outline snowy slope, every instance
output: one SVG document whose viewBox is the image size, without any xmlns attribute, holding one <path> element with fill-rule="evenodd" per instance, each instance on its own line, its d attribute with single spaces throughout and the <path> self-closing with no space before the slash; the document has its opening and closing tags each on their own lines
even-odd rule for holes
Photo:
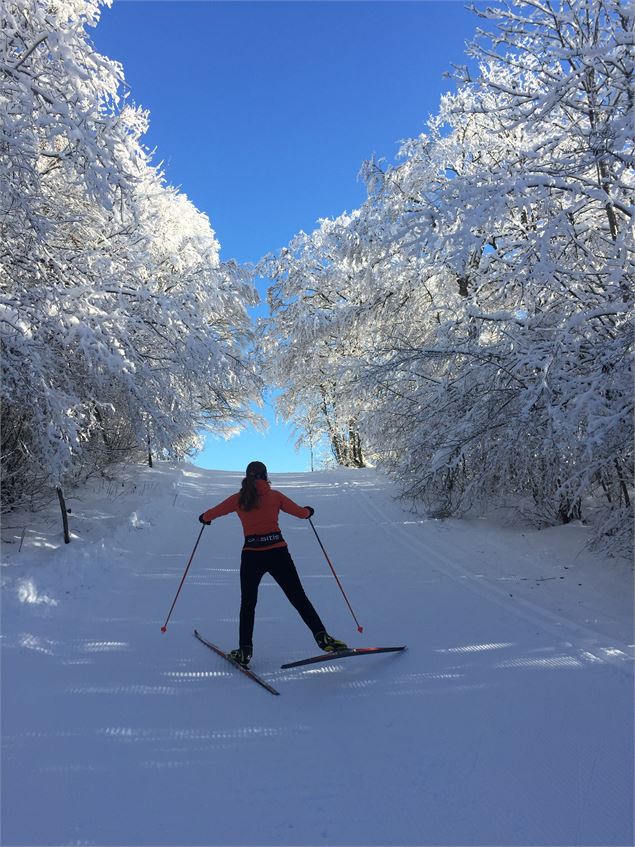
<svg viewBox="0 0 635 847">
<path fill-rule="evenodd" d="M 166 635 L 160 631 L 200 527 L 197 515 L 239 487 L 240 475 L 169 465 L 130 472 L 124 483 L 92 482 L 72 501 L 72 545 L 61 545 L 58 515 L 11 516 L 5 521 L 3 567 L 3 741 L 2 844 L 190 845 L 631 844 L 633 772 L 632 571 L 629 564 L 582 553 L 586 529 L 578 525 L 542 532 L 497 527 L 485 521 L 426 521 L 401 510 L 390 483 L 372 470 L 274 476 L 274 487 L 316 508 L 315 523 L 365 632 L 359 635 L 307 523 L 283 515 L 281 524 L 308 593 L 331 631 L 354 645 L 409 644 L 404 654 L 356 658 L 286 672 L 279 664 L 317 652 L 310 635 L 271 579 L 261 584 L 252 667 L 282 693 L 273 698 L 194 639 L 193 626 L 225 648 L 236 647 L 241 531 L 234 515 L 206 529 Z M 17 550 L 24 520 L 29 521 L 21 552 Z"/>
</svg>

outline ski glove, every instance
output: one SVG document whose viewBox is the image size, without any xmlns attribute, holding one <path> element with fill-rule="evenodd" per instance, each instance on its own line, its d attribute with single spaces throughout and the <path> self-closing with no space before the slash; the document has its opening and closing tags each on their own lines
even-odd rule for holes
<svg viewBox="0 0 635 847">
<path fill-rule="evenodd" d="M 307 519 L 312 517 L 315 511 L 312 507 L 308 506 L 304 506 L 304 508 L 308 509 L 310 512 L 310 513 L 307 517 Z"/>
<path fill-rule="evenodd" d="M 208 521 L 204 520 L 204 514 L 206 513 L 202 513 L 198 518 L 199 522 L 208 526 L 211 524 L 211 521 Z"/>
</svg>

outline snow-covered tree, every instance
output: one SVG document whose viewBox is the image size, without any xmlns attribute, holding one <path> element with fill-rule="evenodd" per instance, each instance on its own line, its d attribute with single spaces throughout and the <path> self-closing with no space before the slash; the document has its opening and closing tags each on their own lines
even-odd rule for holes
<svg viewBox="0 0 635 847">
<path fill-rule="evenodd" d="M 496 496 L 526 504 L 541 522 L 577 518 L 586 497 L 600 492 L 606 505 L 598 532 L 616 534 L 616 548 L 630 533 L 632 462 L 632 418 L 631 325 L 634 255 L 632 235 L 633 149 L 633 12 L 616 0 L 563 0 L 557 5 L 530 0 L 477 13 L 494 25 L 493 33 L 479 32 L 469 52 L 478 63 L 478 75 L 459 68 L 457 92 L 445 96 L 426 133 L 403 144 L 400 165 L 384 168 L 373 160 L 364 166 L 369 198 L 359 210 L 299 237 L 266 265 L 274 281 L 270 334 L 286 341 L 271 353 L 290 405 L 319 385 L 306 361 L 321 350 L 341 414 L 356 421 L 367 452 L 399 476 L 405 493 L 444 515 Z M 289 349 L 300 368 L 289 367 Z"/>
<path fill-rule="evenodd" d="M 179 456 L 193 446 L 203 425 L 220 430 L 251 417 L 249 402 L 259 396 L 260 382 L 246 350 L 252 333 L 245 306 L 256 301 L 255 290 L 240 267 L 219 261 L 219 245 L 207 219 L 184 195 L 167 185 L 142 143 L 148 115 L 122 97 L 124 78 L 121 66 L 96 52 L 86 30 L 98 22 L 101 4 L 95 0 L 4 0 L 1 5 L 0 58 L 0 341 L 2 345 L 3 385 L 2 461 L 4 502 L 13 503 L 38 488 L 50 489 L 112 461 L 144 453 Z"/>
<path fill-rule="evenodd" d="M 301 234 L 276 258 L 264 259 L 259 271 L 273 280 L 268 297 L 273 320 L 264 324 L 262 348 L 269 380 L 285 388 L 278 401 L 279 411 L 307 434 L 305 439 L 299 439 L 299 443 L 312 443 L 323 438 L 328 441 L 336 464 L 362 468 L 365 463 L 357 422 L 346 404 L 340 404 L 341 392 L 337 383 L 339 369 L 337 363 L 342 353 L 342 339 L 338 332 L 339 307 L 348 302 L 346 270 L 337 263 L 325 259 L 329 254 L 329 243 L 348 224 L 348 216 L 344 215 L 335 222 L 325 221 L 322 228 L 312 237 Z M 315 344 L 307 351 L 306 338 L 314 338 Z M 345 343 L 353 342 L 350 332 Z"/>
</svg>

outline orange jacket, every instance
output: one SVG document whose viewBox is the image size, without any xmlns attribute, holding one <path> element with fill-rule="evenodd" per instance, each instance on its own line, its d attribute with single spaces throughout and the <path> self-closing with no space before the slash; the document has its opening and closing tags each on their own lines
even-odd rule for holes
<svg viewBox="0 0 635 847">
<path fill-rule="evenodd" d="M 272 489 L 268 481 L 262 480 L 255 480 L 259 496 L 259 504 L 247 512 L 239 507 L 239 492 L 232 495 L 221 503 L 205 512 L 201 517 L 206 521 L 211 521 L 219 517 L 236 512 L 242 524 L 245 537 L 253 535 L 265 535 L 275 532 L 280 532 L 278 517 L 280 510 L 299 518 L 305 519 L 309 517 L 311 513 L 309 509 L 298 505 L 279 491 Z M 287 546 L 285 540 L 273 544 L 257 548 L 259 550 L 265 550 Z"/>
</svg>

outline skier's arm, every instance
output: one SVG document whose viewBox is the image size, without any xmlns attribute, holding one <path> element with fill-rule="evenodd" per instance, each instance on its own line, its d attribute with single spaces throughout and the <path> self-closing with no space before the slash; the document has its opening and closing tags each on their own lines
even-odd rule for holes
<svg viewBox="0 0 635 847">
<path fill-rule="evenodd" d="M 200 517 L 201 521 L 207 523 L 217 518 L 231 513 L 237 511 L 239 495 L 237 492 L 216 506 L 203 513 Z"/>
<path fill-rule="evenodd" d="M 300 506 L 280 492 L 278 492 L 280 497 L 280 506 L 281 510 L 298 518 L 305 519 L 309 518 L 313 514 L 313 510 L 309 507 L 302 507 Z"/>
</svg>

